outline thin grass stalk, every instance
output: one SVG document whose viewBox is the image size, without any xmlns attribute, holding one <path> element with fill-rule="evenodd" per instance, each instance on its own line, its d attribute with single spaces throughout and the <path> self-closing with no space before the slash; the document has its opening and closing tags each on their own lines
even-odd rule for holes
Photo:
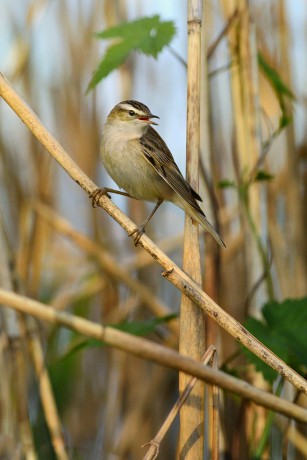
<svg viewBox="0 0 307 460">
<path fill-rule="evenodd" d="M 154 460 L 158 457 L 160 445 L 168 430 L 178 414 L 189 395 L 193 389 L 198 379 L 194 377 L 189 380 L 188 384 L 182 393 L 169 413 L 155 437 L 151 441 L 141 446 L 144 447 L 150 444 L 150 448 L 142 460 Z M 201 361 L 204 366 L 211 360 L 215 350 L 213 346 L 210 346 L 206 351 Z"/>
<path fill-rule="evenodd" d="M 288 283 L 288 291 L 285 296 L 306 296 L 306 290 L 307 268 L 306 258 L 307 254 L 306 233 L 306 222 L 304 222 L 304 218 L 302 194 L 300 189 L 298 156 L 295 144 L 295 128 L 294 123 L 290 123 L 286 128 L 286 163 L 285 168 L 287 180 L 287 185 L 283 192 L 286 204 L 286 230 L 283 235 L 287 242 L 286 246 L 288 250 L 286 254 L 287 263 L 291 265 L 291 270 L 287 271 Z M 291 33 L 289 30 L 289 23 L 287 15 L 287 8 L 284 0 L 278 1 L 279 31 L 280 59 L 280 72 L 288 87 L 292 87 L 291 65 L 289 50 L 289 45 L 291 42 Z M 293 114 L 292 102 L 287 99 L 284 102 L 288 116 Z M 272 234 L 272 239 L 274 238 L 274 234 Z"/>
<path fill-rule="evenodd" d="M 280 431 L 283 436 L 282 460 L 288 460 L 289 456 L 288 454 L 289 444 L 293 445 L 297 452 L 296 453 L 298 457 L 298 451 L 302 455 L 302 459 L 307 458 L 307 439 L 305 434 L 301 432 L 293 421 L 287 425 L 286 430 L 280 418 L 275 418 L 274 422 L 277 427 Z"/>
<path fill-rule="evenodd" d="M 257 51 L 251 39 L 253 32 L 250 25 L 249 7 L 247 0 L 237 0 L 236 4 L 239 9 L 239 20 L 234 28 L 229 30 L 230 60 L 239 64 L 231 67 L 230 71 L 231 79 L 231 87 L 234 119 L 237 162 L 237 181 L 243 189 L 240 198 L 243 212 L 241 217 L 244 234 L 244 246 L 247 281 L 247 288 L 246 295 L 251 291 L 256 281 L 260 278 L 263 268 L 257 245 L 257 236 L 261 234 L 259 185 L 254 184 L 246 190 L 244 183 L 247 179 L 246 173 L 256 162 L 260 152 L 259 123 L 257 112 L 257 92 L 258 88 L 257 73 Z M 232 6 L 225 0 L 221 0 L 227 18 L 233 14 L 236 6 Z M 263 302 L 263 294 L 258 289 L 256 304 Z"/>
<path fill-rule="evenodd" d="M 220 445 L 219 440 L 219 411 L 220 407 L 219 392 L 219 388 L 216 384 L 209 387 L 209 403 L 211 407 L 209 407 L 209 418 L 210 416 L 209 428 L 210 434 L 209 443 L 211 454 L 211 460 L 219 460 Z M 218 370 L 217 359 L 217 352 L 216 349 L 212 356 L 210 364 L 214 369 Z"/>
<path fill-rule="evenodd" d="M 307 439 L 305 436 L 305 443 L 300 435 L 300 428 L 304 431 L 304 427 L 297 426 L 293 421 L 288 420 L 284 421 L 280 417 L 276 416 L 274 422 L 283 434 L 283 441 L 282 445 L 283 459 L 287 459 L 288 458 L 287 454 L 289 446 L 290 441 L 294 446 L 296 448 L 300 451 L 307 452 Z M 295 396 L 292 401 L 292 402 L 306 408 L 306 401 L 304 401 L 305 398 L 298 392 L 296 392 Z M 298 436 L 296 438 L 296 432 Z M 307 454 L 305 456 L 307 459 Z"/>
<path fill-rule="evenodd" d="M 241 181 L 242 185 L 247 180 L 245 170 L 250 171 L 257 162 L 261 152 L 261 142 L 259 116 L 260 112 L 259 105 L 258 62 L 258 54 L 255 27 L 252 23 L 250 13 L 248 0 L 239 0 L 242 13 L 238 31 L 239 67 L 239 73 L 241 92 L 241 103 L 238 115 L 243 117 L 244 129 L 242 135 L 244 144 L 243 149 L 238 151 Z M 261 220 L 261 189 L 267 186 L 253 183 L 242 193 L 242 221 L 245 235 L 244 246 L 246 261 L 247 280 L 249 292 L 251 292 L 264 271 L 266 272 L 265 283 L 259 285 L 253 296 L 253 309 L 248 305 L 248 314 L 257 314 L 267 298 L 274 300 L 274 291 L 267 254 L 261 239 L 261 235 L 264 229 Z M 267 412 L 262 408 L 249 406 L 247 410 L 247 438 L 253 433 L 254 441 L 256 445 L 260 443 L 262 432 L 266 424 Z M 266 385 L 262 376 L 256 373 L 251 373 L 252 380 L 255 385 Z M 254 430 L 248 428 L 256 418 L 258 420 Z"/>
<path fill-rule="evenodd" d="M 209 97 L 210 88 L 208 74 L 208 68 L 209 50 L 207 51 L 208 21 L 206 18 L 205 1 L 203 1 L 203 16 L 202 20 L 203 24 L 201 36 L 202 47 L 201 60 L 201 76 L 200 95 L 201 99 L 200 110 L 200 151 L 202 155 L 201 162 L 201 169 L 204 174 L 209 196 L 211 195 L 211 207 L 213 212 L 211 213 L 215 218 L 218 214 L 218 209 L 214 209 L 217 205 L 212 184 L 209 179 L 213 174 L 213 161 L 211 143 L 210 108 Z M 202 233 L 205 236 L 206 246 L 203 283 L 204 289 L 213 299 L 218 300 L 220 281 L 220 248 L 210 236 Z M 210 318 L 206 318 L 206 336 L 205 338 L 207 346 L 212 344 L 217 347 L 219 346 L 219 340 L 220 332 L 215 322 Z M 215 47 L 228 28 L 226 27 L 212 46 L 210 53 L 214 51 Z M 215 227 L 219 229 L 215 220 Z"/>
<path fill-rule="evenodd" d="M 48 373 L 44 361 L 44 356 L 38 328 L 33 318 L 25 317 L 23 314 L 20 318 L 20 323 L 28 344 L 31 358 L 33 362 L 39 387 L 41 400 L 44 413 L 55 455 L 58 460 L 68 460 L 68 455 L 65 449 L 65 443 L 63 438 L 61 425 Z M 26 251 L 27 260 L 22 256 L 23 262 L 18 265 L 25 271 L 19 271 L 18 276 L 20 283 L 20 289 L 25 285 L 29 286 L 29 292 L 36 291 L 39 285 L 40 271 L 41 260 L 43 256 L 43 249 L 41 243 L 45 237 L 45 233 L 48 229 L 41 220 L 38 225 L 34 227 L 34 236 L 26 217 L 22 222 L 24 226 L 20 229 L 26 247 L 31 247 L 31 242 L 37 237 L 39 241 L 37 248 L 37 253 L 32 251 Z M 35 258 L 34 269 L 30 270 L 32 267 L 30 256 Z M 34 272 L 34 282 L 32 285 L 32 275 Z M 28 214 L 31 209 L 27 208 Z M 26 379 L 23 379 L 24 383 L 26 383 Z M 39 230 L 38 235 L 35 231 Z"/>
<path fill-rule="evenodd" d="M 220 228 L 218 216 L 217 201 L 214 194 L 213 181 L 209 180 L 209 177 L 214 177 L 214 165 L 211 144 L 210 108 L 209 97 L 210 88 L 209 84 L 208 67 L 208 60 L 210 55 L 218 44 L 231 25 L 236 13 L 232 16 L 214 44 L 207 50 L 207 44 L 208 30 L 205 11 L 205 2 L 203 2 L 203 18 L 202 41 L 202 49 L 207 51 L 202 53 L 201 103 L 201 110 L 200 114 L 201 128 L 200 141 L 202 156 L 201 168 L 204 169 L 204 174 L 209 194 L 211 197 L 211 207 L 216 207 L 211 214 L 215 217 L 215 226 L 220 233 Z M 220 249 L 211 238 L 205 237 L 206 245 L 204 279 L 203 285 L 205 290 L 213 299 L 218 300 L 219 296 L 219 288 L 221 279 L 220 274 Z M 214 386 L 206 386 L 207 396 L 206 401 L 207 405 L 208 435 L 208 446 L 207 451 L 211 452 L 211 460 L 217 460 L 219 457 L 218 419 L 215 417 L 218 410 L 215 404 L 218 399 L 218 388 Z M 207 347 L 210 343 L 220 350 L 220 330 L 215 322 L 209 316 L 206 320 L 206 341 Z M 216 352 L 215 350 L 210 362 L 216 364 Z"/>
<path fill-rule="evenodd" d="M 66 450 L 60 420 L 53 393 L 48 372 L 46 367 L 41 343 L 39 339 L 38 331 L 35 322 L 32 318 L 25 318 L 26 324 L 29 347 L 37 378 L 39 387 L 41 400 L 44 414 L 54 450 L 55 456 L 58 460 L 69 460 L 69 456 Z"/>
<path fill-rule="evenodd" d="M 0 360 L 1 390 L 1 428 L 0 432 L 11 437 L 15 444 L 15 451 L 19 450 L 16 445 L 20 444 L 20 450 L 27 460 L 32 460 L 36 459 L 34 443 L 30 423 L 27 404 L 27 360 L 24 351 L 24 335 L 20 329 L 20 315 L 15 312 L 10 312 L 5 309 L 0 314 L 1 333 L 0 334 L 0 352 L 1 356 Z M 12 249 L 9 245 L 9 239 L 3 222 L 0 234 L 1 249 L 0 254 L 0 285 L 12 291 L 13 287 L 13 270 L 9 268 L 12 264 L 13 256 Z M 13 447 L 8 445 L 6 454 L 9 458 L 13 457 Z"/>
<path fill-rule="evenodd" d="M 107 396 L 106 400 L 101 402 L 101 411 L 103 415 L 100 428 L 96 438 L 96 443 L 100 446 L 101 456 L 96 458 L 107 458 L 109 451 L 114 450 L 115 438 L 114 434 L 118 432 L 119 426 L 122 422 L 123 418 L 122 410 L 127 400 L 127 396 L 125 382 L 127 377 L 125 371 L 127 367 L 126 364 L 127 360 L 125 355 L 114 348 L 110 353 L 109 357 L 111 365 L 108 370 L 107 378 L 106 391 Z"/>
<path fill-rule="evenodd" d="M 55 456 L 58 460 L 69 460 L 69 457 L 66 451 L 60 420 L 53 393 L 48 372 L 45 365 L 42 347 L 39 336 L 39 332 L 33 318 L 21 316 L 20 322 L 25 332 L 27 339 L 31 358 L 34 366 L 39 387 L 41 400 L 45 418 L 54 450 Z M 26 380 L 22 379 L 25 384 Z"/>
<path fill-rule="evenodd" d="M 24 341 L 20 341 L 17 345 L 14 355 L 14 368 L 13 375 L 16 380 L 14 383 L 14 387 L 16 398 L 16 408 L 18 424 L 19 437 L 22 447 L 22 455 L 27 460 L 36 460 L 37 456 L 35 450 L 33 435 L 30 423 L 27 401 L 27 363 L 25 359 L 24 349 L 22 346 Z"/>
<path fill-rule="evenodd" d="M 199 168 L 200 130 L 200 85 L 201 49 L 202 0 L 188 0 L 188 47 L 187 90 L 187 163 L 186 167 L 187 179 L 195 190 L 198 192 Z M 180 427 L 179 446 L 180 458 L 187 460 L 199 460 L 203 458 L 204 452 L 204 420 L 205 388 L 203 382 L 198 382 L 180 411 Z M 180 314 L 180 334 L 179 349 L 181 354 L 189 356 L 199 361 L 205 350 L 205 321 L 204 314 L 187 296 L 182 296 Z M 201 273 L 198 226 L 190 217 L 185 216 L 185 227 L 183 253 L 183 270 L 190 275 L 199 286 L 201 282 Z M 179 374 L 179 388 L 181 393 L 187 385 L 189 379 L 187 375 Z"/>
<path fill-rule="evenodd" d="M 156 398 L 156 407 L 158 404 L 158 400 L 162 393 L 160 389 L 165 383 L 165 372 L 160 368 L 154 368 L 150 379 L 140 388 L 135 386 L 135 392 L 130 394 L 136 395 L 132 400 L 137 400 L 137 404 L 130 404 L 126 412 L 116 444 L 115 449 L 120 458 L 124 458 L 129 451 L 136 458 L 139 452 L 139 444 L 134 441 L 140 438 L 139 437 L 140 432 L 143 438 L 142 443 L 152 434 L 152 418 L 155 418 L 155 408 L 152 407 L 152 398 Z M 137 370 L 142 373 L 143 371 L 141 367 Z M 152 417 L 148 417 L 148 413 L 152 413 Z M 123 400 L 125 400 L 126 392 L 123 396 Z M 133 375 L 132 377 L 132 385 L 134 382 Z M 122 389 L 125 393 L 125 388 Z M 149 368 L 145 363 L 147 369 Z"/>
<path fill-rule="evenodd" d="M 42 264 L 45 254 L 45 245 L 48 239 L 50 229 L 44 222 L 36 218 L 35 215 L 31 231 L 31 235 L 29 235 L 29 240 L 31 263 L 31 271 L 27 275 L 25 283 L 27 287 L 27 293 L 31 296 L 36 296 L 39 290 L 41 284 Z M 48 172 L 50 165 L 50 160 L 42 159 L 38 160 L 40 153 L 37 145 L 33 145 L 36 151 L 36 159 L 35 164 L 37 168 L 38 194 L 43 201 L 51 202 L 51 194 L 53 190 L 49 183 L 55 181 L 49 178 Z"/>
</svg>

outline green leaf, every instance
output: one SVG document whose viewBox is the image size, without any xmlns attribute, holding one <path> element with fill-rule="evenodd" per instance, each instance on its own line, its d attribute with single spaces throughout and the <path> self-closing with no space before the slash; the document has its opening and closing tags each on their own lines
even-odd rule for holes
<svg viewBox="0 0 307 460">
<path fill-rule="evenodd" d="M 280 130 L 284 128 L 290 124 L 293 120 L 293 117 L 288 115 L 285 111 L 284 109 L 283 111 L 279 121 L 279 128 Z"/>
<path fill-rule="evenodd" d="M 263 321 L 249 317 L 244 326 L 265 345 L 290 366 L 300 374 L 305 374 L 307 367 L 307 343 L 306 339 L 307 323 L 307 297 L 300 299 L 288 299 L 281 303 L 276 301 L 267 303 L 263 309 Z M 249 362 L 255 365 L 256 369 L 262 373 L 265 379 L 272 384 L 278 374 L 257 357 L 248 350 L 244 348 L 243 350 Z"/>
<path fill-rule="evenodd" d="M 258 55 L 258 63 L 260 68 L 263 72 L 266 77 L 270 82 L 272 86 L 276 92 L 279 96 L 286 96 L 292 99 L 296 99 L 293 93 L 290 89 L 282 80 L 278 73 L 271 65 L 266 59 L 263 54 L 259 50 Z"/>
<path fill-rule="evenodd" d="M 90 82 L 88 86 L 87 91 L 93 88 L 104 78 L 112 71 L 120 66 L 126 60 L 128 56 L 131 51 L 131 47 L 130 43 L 124 42 L 119 43 L 115 44 L 108 48 L 103 59 L 94 73 Z"/>
<path fill-rule="evenodd" d="M 131 334 L 139 336 L 145 336 L 155 332 L 158 325 L 165 323 L 172 320 L 178 316 L 175 314 L 171 314 L 163 317 L 154 318 L 147 320 L 135 322 L 122 322 L 124 323 L 109 325 L 112 327 Z"/>
<path fill-rule="evenodd" d="M 219 181 L 217 185 L 217 187 L 222 189 L 225 188 L 236 188 L 236 186 L 235 182 L 228 179 L 224 179 L 220 181 Z"/>
<path fill-rule="evenodd" d="M 256 175 L 254 179 L 254 181 L 268 181 L 273 179 L 274 177 L 274 175 L 272 175 L 263 170 L 259 170 Z"/>
<path fill-rule="evenodd" d="M 170 43 L 175 34 L 175 27 L 173 21 L 161 21 L 160 16 L 156 15 L 151 17 L 146 17 L 130 22 L 123 23 L 96 34 L 94 35 L 100 39 L 115 39 L 118 41 L 109 47 L 106 52 L 104 57 L 100 63 L 89 84 L 87 91 L 96 86 L 98 82 L 107 76 L 111 72 L 118 67 L 127 59 L 131 52 L 137 51 L 149 56 L 156 58 L 163 48 Z"/>
<path fill-rule="evenodd" d="M 53 389 L 59 410 L 62 413 L 69 404 L 72 393 L 72 389 L 75 384 L 75 377 L 77 374 L 80 363 L 76 354 L 67 352 L 68 353 L 64 355 L 48 364 L 48 369 Z"/>
</svg>

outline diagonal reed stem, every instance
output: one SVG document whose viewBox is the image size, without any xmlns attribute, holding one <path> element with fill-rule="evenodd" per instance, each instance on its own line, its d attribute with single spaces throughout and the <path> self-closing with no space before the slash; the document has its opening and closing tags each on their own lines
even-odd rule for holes
<svg viewBox="0 0 307 460">
<path fill-rule="evenodd" d="M 140 241 L 140 245 L 165 269 L 163 276 L 201 308 L 232 336 L 291 383 L 300 391 L 307 395 L 307 384 L 306 380 L 285 363 L 251 334 L 237 321 L 216 303 L 182 270 L 153 243 L 147 236 L 143 235 Z M 4 76 L 0 73 L 0 94 L 31 131 L 34 135 L 71 177 L 77 183 L 89 194 L 98 188 L 90 178 L 84 173 L 43 125 L 38 118 L 10 85 Z M 111 202 L 108 198 L 103 196 L 99 201 L 100 206 L 124 228 L 129 235 L 135 228 L 135 224 Z"/>
</svg>

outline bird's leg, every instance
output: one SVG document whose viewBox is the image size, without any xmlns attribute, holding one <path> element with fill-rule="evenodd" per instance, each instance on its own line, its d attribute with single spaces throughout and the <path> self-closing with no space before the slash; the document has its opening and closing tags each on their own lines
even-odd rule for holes
<svg viewBox="0 0 307 460">
<path fill-rule="evenodd" d="M 98 188 L 93 191 L 89 196 L 92 200 L 92 205 L 94 208 L 99 205 L 99 200 L 102 196 L 106 196 L 110 199 L 111 199 L 111 195 L 110 197 L 109 193 L 114 193 L 122 195 L 128 197 L 132 198 L 128 193 L 109 188 L 105 187 L 106 188 Z"/>
<path fill-rule="evenodd" d="M 155 206 L 153 210 L 142 224 L 130 233 L 129 236 L 136 234 L 135 238 L 134 236 L 134 242 L 136 247 L 138 245 L 141 237 L 145 232 L 145 228 L 146 226 L 157 210 L 163 202 L 163 200 L 159 199 Z"/>
</svg>

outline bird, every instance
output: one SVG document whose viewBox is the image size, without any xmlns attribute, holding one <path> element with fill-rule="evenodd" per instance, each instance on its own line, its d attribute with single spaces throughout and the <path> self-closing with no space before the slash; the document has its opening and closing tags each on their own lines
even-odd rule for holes
<svg viewBox="0 0 307 460">
<path fill-rule="evenodd" d="M 169 149 L 164 141 L 153 126 L 158 124 L 153 120 L 160 118 L 156 115 L 152 114 L 149 108 L 143 103 L 133 100 L 126 100 L 119 103 L 111 110 L 103 127 L 100 151 L 103 164 L 107 172 L 118 186 L 125 191 L 116 190 L 109 188 L 97 188 L 90 195 L 93 207 L 97 205 L 101 196 L 106 195 L 110 198 L 109 193 L 116 193 L 136 199 L 148 201 L 156 203 L 155 207 L 143 223 L 129 234 L 134 236 L 134 242 L 137 247 L 141 237 L 145 232 L 145 227 L 163 202 L 169 201 L 181 208 L 195 221 L 211 234 L 219 245 L 226 248 L 225 244 L 220 235 L 215 230 L 198 204 L 202 199 L 199 195 L 185 179 L 179 169 Z"/>
</svg>

